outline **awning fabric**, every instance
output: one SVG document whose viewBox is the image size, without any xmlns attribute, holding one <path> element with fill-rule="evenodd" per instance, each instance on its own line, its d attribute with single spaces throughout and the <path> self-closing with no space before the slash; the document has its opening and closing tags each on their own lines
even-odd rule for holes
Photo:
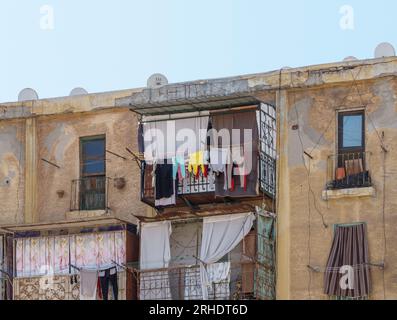
<svg viewBox="0 0 397 320">
<path fill-rule="evenodd" d="M 364 298 L 369 296 L 371 285 L 369 265 L 369 260 L 367 234 L 366 224 L 359 224 L 351 226 L 337 226 L 335 230 L 335 234 L 328 261 L 324 280 L 325 294 L 335 297 L 358 298 Z"/>
<path fill-rule="evenodd" d="M 200 273 L 202 288 L 203 300 L 208 300 L 208 288 L 209 280 L 206 265 L 215 263 L 235 248 L 251 230 L 255 216 L 253 213 L 241 213 L 243 214 L 221 216 L 204 218 L 203 223 L 202 242 L 200 256 L 201 263 L 200 268 Z"/>
</svg>

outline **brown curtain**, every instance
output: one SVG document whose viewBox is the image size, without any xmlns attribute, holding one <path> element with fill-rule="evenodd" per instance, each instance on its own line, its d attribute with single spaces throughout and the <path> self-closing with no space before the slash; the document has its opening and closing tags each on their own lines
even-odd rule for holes
<svg viewBox="0 0 397 320">
<path fill-rule="evenodd" d="M 324 285 L 325 289 L 325 294 L 335 297 L 358 298 L 368 297 L 370 292 L 371 285 L 369 265 L 368 245 L 366 224 L 360 224 L 351 226 L 336 226 L 334 238 L 325 273 Z M 340 273 L 340 268 L 344 266 L 351 266 L 354 270 L 353 275 L 354 275 L 352 284 L 355 289 L 349 289 L 343 290 L 340 284 L 341 278 L 345 275 Z"/>
<path fill-rule="evenodd" d="M 234 129 L 240 130 L 240 143 L 243 145 L 252 142 L 252 169 L 250 173 L 247 177 L 247 187 L 241 186 L 239 177 L 235 177 L 235 188 L 233 191 L 229 190 L 224 190 L 224 182 L 225 176 L 223 174 L 216 176 L 215 183 L 216 187 L 215 194 L 218 197 L 252 197 L 258 195 L 258 182 L 259 178 L 258 173 L 258 160 L 259 154 L 258 149 L 259 133 L 256 116 L 256 110 L 237 112 L 227 114 L 211 114 L 210 121 L 212 128 L 218 131 L 225 129 L 229 130 L 231 136 L 233 128 Z M 252 129 L 252 141 L 244 141 L 244 129 Z M 219 141 L 211 141 L 211 146 L 220 147 L 223 145 L 218 145 Z"/>
</svg>

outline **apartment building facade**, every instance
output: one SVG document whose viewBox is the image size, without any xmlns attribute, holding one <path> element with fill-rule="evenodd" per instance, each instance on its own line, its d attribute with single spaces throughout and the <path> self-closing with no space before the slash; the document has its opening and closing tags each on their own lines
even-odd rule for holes
<svg viewBox="0 0 397 320">
<path fill-rule="evenodd" d="M 123 299 L 172 299 L 181 300 L 204 299 L 374 299 L 393 298 L 396 294 L 393 266 L 397 258 L 392 247 L 394 222 L 393 204 L 394 140 L 396 106 L 395 81 L 397 58 L 388 58 L 344 62 L 221 79 L 172 84 L 158 84 L 148 88 L 62 98 L 0 104 L 0 220 L 3 299 L 79 299 L 79 274 L 83 268 L 115 269 L 117 273 L 117 294 L 109 288 L 109 297 Z M 244 160 L 215 163 L 211 160 L 216 152 L 237 149 Z M 174 151 L 186 141 L 178 138 L 179 129 L 187 129 L 194 133 L 195 146 L 181 153 Z M 237 143 L 231 139 L 219 147 L 220 140 L 212 137 L 213 129 L 239 132 Z M 253 161 L 249 172 L 241 173 L 248 157 Z M 346 287 L 340 286 L 347 273 Z"/>
</svg>

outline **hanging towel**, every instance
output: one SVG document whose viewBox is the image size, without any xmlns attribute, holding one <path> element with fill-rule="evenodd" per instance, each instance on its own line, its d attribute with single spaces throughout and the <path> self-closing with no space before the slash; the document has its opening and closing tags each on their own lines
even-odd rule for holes
<svg viewBox="0 0 397 320">
<path fill-rule="evenodd" d="M 97 292 L 98 275 L 98 271 L 86 270 L 81 270 L 80 273 L 80 300 L 96 300 Z"/>
<path fill-rule="evenodd" d="M 177 179 L 180 181 L 186 177 L 185 164 L 184 158 L 180 156 L 177 156 L 172 158 L 173 168 L 173 179 Z M 178 178 L 179 175 L 179 180 Z"/>
<path fill-rule="evenodd" d="M 192 153 L 189 158 L 188 171 L 197 177 L 199 173 L 199 169 L 201 168 L 201 170 L 204 174 L 205 170 L 205 168 L 204 151 L 200 151 L 198 152 Z"/>
</svg>

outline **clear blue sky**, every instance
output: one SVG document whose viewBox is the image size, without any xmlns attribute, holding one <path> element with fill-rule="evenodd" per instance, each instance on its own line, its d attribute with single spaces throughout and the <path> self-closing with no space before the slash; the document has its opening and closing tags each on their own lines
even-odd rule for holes
<svg viewBox="0 0 397 320">
<path fill-rule="evenodd" d="M 359 58 L 371 58 L 375 47 L 379 42 L 387 41 L 397 46 L 397 2 L 388 0 L 367 1 L 357 0 L 329 0 L 325 1 L 307 0 L 113 0 L 0 0 L 0 102 L 15 101 L 20 90 L 25 87 L 34 87 L 42 98 L 68 95 L 72 88 L 82 86 L 90 92 L 106 91 L 145 86 L 147 77 L 156 72 L 164 73 L 173 82 L 228 76 L 273 70 L 286 66 L 294 67 L 342 60 L 346 56 L 353 55 Z M 354 30 L 345 30 L 340 27 L 340 8 L 344 5 L 350 5 L 354 10 Z M 42 30 L 40 22 L 44 15 L 39 10 L 44 5 L 50 5 L 54 11 L 54 25 L 52 30 Z"/>
</svg>

